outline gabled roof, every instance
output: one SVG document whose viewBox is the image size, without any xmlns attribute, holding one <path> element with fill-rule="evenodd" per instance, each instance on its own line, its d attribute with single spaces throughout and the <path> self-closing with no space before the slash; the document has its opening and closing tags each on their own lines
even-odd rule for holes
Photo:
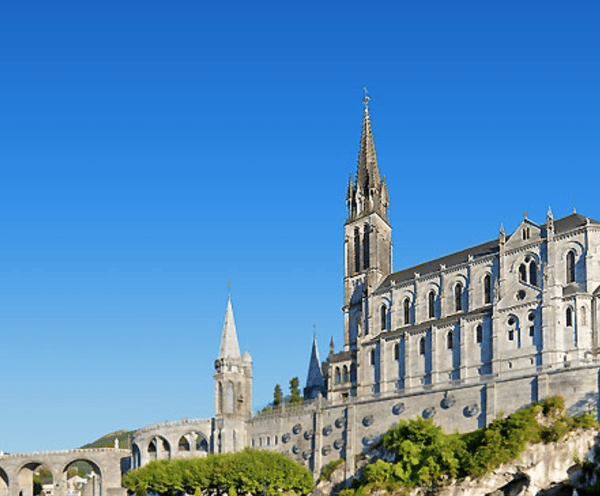
<svg viewBox="0 0 600 496">
<path fill-rule="evenodd" d="M 434 273 L 440 270 L 440 266 L 444 265 L 448 268 L 462 264 L 467 262 L 471 256 L 474 259 L 481 258 L 499 252 L 499 240 L 495 239 L 479 245 L 426 262 L 422 264 L 398 271 L 386 277 L 378 287 L 383 288 L 393 285 L 412 280 L 417 272 L 422 276 Z M 564 233 L 589 224 L 596 225 L 600 225 L 598 221 L 574 213 L 554 221 L 555 234 L 559 234 Z M 538 225 L 530 221 L 532 225 L 545 229 L 547 224 Z"/>
<path fill-rule="evenodd" d="M 595 225 L 600 225 L 598 221 L 588 218 L 576 213 L 571 214 L 571 215 L 558 219 L 554 223 L 555 229 L 555 233 L 559 234 L 570 231 L 577 228 L 585 226 L 588 222 Z"/>
<path fill-rule="evenodd" d="M 486 243 L 427 262 L 389 275 L 379 287 L 384 287 L 410 280 L 414 278 L 415 273 L 419 273 L 421 276 L 433 273 L 440 270 L 441 265 L 448 267 L 455 266 L 467 262 L 470 256 L 476 259 L 499 252 L 499 247 L 498 240 L 494 240 Z"/>
</svg>

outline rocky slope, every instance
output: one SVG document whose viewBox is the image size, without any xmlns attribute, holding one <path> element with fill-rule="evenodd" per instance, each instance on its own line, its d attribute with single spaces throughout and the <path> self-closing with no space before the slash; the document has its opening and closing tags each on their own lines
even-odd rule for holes
<svg viewBox="0 0 600 496">
<path fill-rule="evenodd" d="M 598 463 L 595 458 L 595 448 L 600 446 L 600 437 L 597 431 L 578 430 L 556 443 L 532 445 L 514 462 L 500 466 L 491 474 L 480 479 L 467 478 L 463 480 L 453 481 L 437 493 L 440 496 L 559 496 L 573 494 L 573 487 L 581 487 L 596 482 L 591 474 Z M 320 481 L 312 492 L 312 496 L 328 496 L 337 494 L 344 486 L 344 470 L 342 465 L 333 472 L 328 480 Z M 423 496 L 429 494 L 427 488 L 418 488 L 410 492 L 412 496 Z M 377 491 L 378 496 L 387 496 L 384 491 Z"/>
</svg>

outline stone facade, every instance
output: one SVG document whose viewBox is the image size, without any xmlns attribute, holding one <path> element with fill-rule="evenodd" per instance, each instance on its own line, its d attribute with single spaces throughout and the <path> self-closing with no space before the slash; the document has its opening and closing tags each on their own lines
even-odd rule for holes
<svg viewBox="0 0 600 496">
<path fill-rule="evenodd" d="M 388 428 L 402 418 L 431 417 L 447 430 L 471 431 L 490 423 L 500 412 L 509 413 L 552 394 L 563 394 L 571 413 L 597 409 L 600 335 L 600 223 L 577 213 L 555 220 L 550 210 L 543 225 L 526 218 L 510 236 L 501 229 L 497 239 L 395 273 L 392 268 L 392 228 L 388 220 L 388 189 L 380 174 L 366 97 L 356 177 L 348 183 L 344 247 L 344 346 L 337 352 L 332 347 L 326 362 L 327 377 L 323 377 L 314 341 L 303 405 L 284 406 L 268 413 L 251 415 L 252 361 L 248 354 L 240 355 L 230 300 L 228 304 L 219 358 L 215 362 L 215 417 L 210 423 L 210 452 L 236 451 L 247 445 L 283 452 L 311 468 L 317 474 L 328 461 L 346 458 L 346 477 L 353 476 L 355 456 L 370 448 Z"/>
</svg>

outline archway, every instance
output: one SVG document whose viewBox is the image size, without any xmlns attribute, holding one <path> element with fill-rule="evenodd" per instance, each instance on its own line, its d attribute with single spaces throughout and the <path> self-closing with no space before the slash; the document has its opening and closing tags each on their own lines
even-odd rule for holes
<svg viewBox="0 0 600 496">
<path fill-rule="evenodd" d="M 9 492 L 9 481 L 8 476 L 4 470 L 0 468 L 0 496 L 8 496 Z"/>
<path fill-rule="evenodd" d="M 99 466 L 95 463 L 86 459 L 76 459 L 71 461 L 63 468 L 62 475 L 62 480 L 65 490 L 66 496 L 102 496 L 103 492 L 102 487 L 102 472 Z"/>
<path fill-rule="evenodd" d="M 48 467 L 42 463 L 38 462 L 29 462 L 22 466 L 18 473 L 19 496 L 35 496 L 52 495 L 54 486 L 54 475 Z"/>
<path fill-rule="evenodd" d="M 169 443 L 166 438 L 160 436 L 156 436 L 150 441 L 148 445 L 148 449 L 149 459 L 152 460 L 167 459 L 171 458 L 171 448 Z"/>
</svg>

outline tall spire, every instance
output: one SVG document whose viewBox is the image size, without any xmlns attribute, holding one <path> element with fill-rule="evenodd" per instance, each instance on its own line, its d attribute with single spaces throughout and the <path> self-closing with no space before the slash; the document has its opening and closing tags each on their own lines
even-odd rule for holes
<svg viewBox="0 0 600 496">
<path fill-rule="evenodd" d="M 313 334 L 313 340 L 308 372 L 306 383 L 306 387 L 304 389 L 304 395 L 305 399 L 310 399 L 316 397 L 319 392 L 324 396 L 326 393 L 325 382 L 321 367 L 321 362 L 319 356 L 316 337 L 316 334 Z"/>
<path fill-rule="evenodd" d="M 371 123 L 369 109 L 370 98 L 365 87 L 365 94 L 363 98 L 364 112 L 360 146 L 358 159 L 357 176 L 357 181 L 361 186 L 364 192 L 368 192 L 373 188 L 378 187 L 380 183 L 380 176 Z"/>
<path fill-rule="evenodd" d="M 347 196 L 349 215 L 349 220 L 353 220 L 374 212 L 378 213 L 387 221 L 387 213 L 388 201 L 387 188 L 381 179 L 370 117 L 369 103 L 370 98 L 366 89 L 363 99 L 364 110 L 356 177 L 356 181 L 349 183 Z"/>
<path fill-rule="evenodd" d="M 223 327 L 219 353 L 219 358 L 241 358 L 235 324 L 230 296 L 228 293 L 227 307 L 225 315 L 225 321 Z"/>
</svg>

